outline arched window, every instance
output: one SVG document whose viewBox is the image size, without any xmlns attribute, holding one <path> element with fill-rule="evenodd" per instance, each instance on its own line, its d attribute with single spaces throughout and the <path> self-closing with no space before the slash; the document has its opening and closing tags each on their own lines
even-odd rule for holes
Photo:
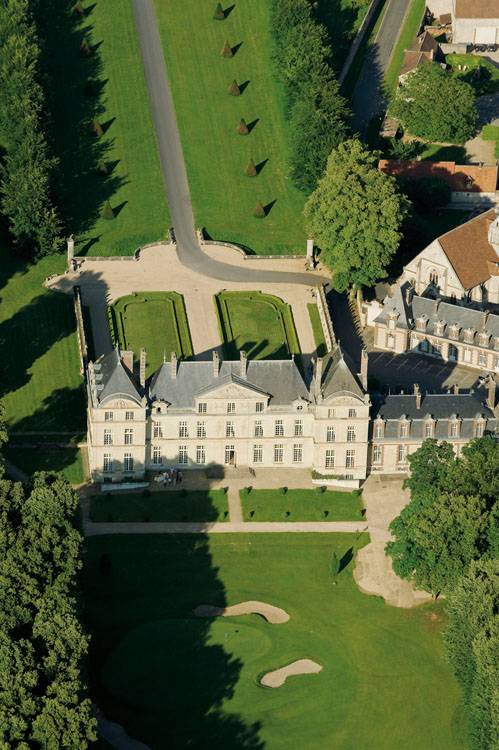
<svg viewBox="0 0 499 750">
<path fill-rule="evenodd" d="M 429 282 L 434 286 L 438 286 L 438 282 L 439 280 L 437 271 L 433 268 L 429 276 Z"/>
</svg>

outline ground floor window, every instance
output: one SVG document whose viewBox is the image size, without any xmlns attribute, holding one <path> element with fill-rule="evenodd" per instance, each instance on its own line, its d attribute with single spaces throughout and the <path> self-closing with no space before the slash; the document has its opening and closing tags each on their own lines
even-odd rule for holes
<svg viewBox="0 0 499 750">
<path fill-rule="evenodd" d="M 188 457 L 187 446 L 185 445 L 180 445 L 178 449 L 178 463 L 181 464 L 187 464 L 188 462 Z"/>
<path fill-rule="evenodd" d="M 346 460 L 345 464 L 346 468 L 354 468 L 355 466 L 355 451 L 353 450 L 347 450 L 346 453 Z"/>
<path fill-rule="evenodd" d="M 381 445 L 374 445 L 373 448 L 373 462 L 374 464 L 378 464 L 382 463 L 382 453 L 383 453 Z"/>
<path fill-rule="evenodd" d="M 235 465 L 235 446 L 233 445 L 226 445 L 225 448 L 225 464 L 230 465 Z"/>
<path fill-rule="evenodd" d="M 274 447 L 274 463 L 279 463 L 277 464 L 283 463 L 283 455 L 284 453 L 283 444 L 275 444 Z"/>
<path fill-rule="evenodd" d="M 463 358 L 464 362 L 469 363 L 473 362 L 472 361 L 472 351 L 469 349 L 464 349 L 463 354 Z"/>
<path fill-rule="evenodd" d="M 253 463 L 262 463 L 263 459 L 263 446 L 260 444 L 255 444 L 253 447 Z"/>
<path fill-rule="evenodd" d="M 152 461 L 154 465 L 158 465 L 162 463 L 161 450 L 159 446 L 155 446 L 153 447 L 152 456 Z"/>
<path fill-rule="evenodd" d="M 448 359 L 456 362 L 458 358 L 458 351 L 457 347 L 451 344 L 449 344 L 448 351 Z"/>
<path fill-rule="evenodd" d="M 398 446 L 397 455 L 397 462 L 399 463 L 403 463 L 406 461 L 407 451 L 407 447 L 404 445 L 400 445 Z"/>
<path fill-rule="evenodd" d="M 134 467 L 134 461 L 133 457 L 131 453 L 125 453 L 124 456 L 124 460 L 123 462 L 124 466 L 124 470 L 125 472 L 129 472 L 133 471 Z"/>
<path fill-rule="evenodd" d="M 103 468 L 104 472 L 112 472 L 113 470 L 113 462 L 111 454 L 106 453 L 108 454 L 104 454 L 103 461 Z"/>
<path fill-rule="evenodd" d="M 494 365 L 494 369 L 497 371 L 499 371 L 499 357 L 495 357 Z"/>
<path fill-rule="evenodd" d="M 325 455 L 325 468 L 331 469 L 335 467 L 335 451 L 331 449 L 327 449 Z"/>
<path fill-rule="evenodd" d="M 484 367 L 488 366 L 487 365 L 487 354 L 485 353 L 480 352 L 478 355 L 478 365 Z"/>
<path fill-rule="evenodd" d="M 419 342 L 419 347 L 418 347 L 421 352 L 426 353 L 429 351 L 429 342 L 425 339 Z"/>
<path fill-rule="evenodd" d="M 395 336 L 392 334 L 387 334 L 386 340 L 386 344 L 387 348 L 391 348 L 391 349 L 395 348 Z"/>
<path fill-rule="evenodd" d="M 293 463 L 301 463 L 303 459 L 303 448 L 302 444 L 294 444 L 293 449 Z"/>
<path fill-rule="evenodd" d="M 196 447 L 196 463 L 199 464 L 204 464 L 206 463 L 206 459 L 205 446 L 203 445 L 199 445 L 197 446 Z"/>
</svg>

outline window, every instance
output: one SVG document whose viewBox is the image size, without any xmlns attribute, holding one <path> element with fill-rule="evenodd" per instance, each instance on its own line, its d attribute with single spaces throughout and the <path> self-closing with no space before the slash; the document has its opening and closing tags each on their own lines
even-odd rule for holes
<svg viewBox="0 0 499 750">
<path fill-rule="evenodd" d="M 401 438 L 405 438 L 408 436 L 409 428 L 409 424 L 406 422 L 401 422 L 399 425 L 399 437 Z"/>
<path fill-rule="evenodd" d="M 284 451 L 283 448 L 283 444 L 275 444 L 274 447 L 274 463 L 275 463 L 279 464 L 283 462 L 283 455 Z"/>
<path fill-rule="evenodd" d="M 154 446 L 152 450 L 152 462 L 155 466 L 156 465 L 162 464 L 161 450 L 159 446 Z"/>
<path fill-rule="evenodd" d="M 293 463 L 301 463 L 303 458 L 303 448 L 302 444 L 294 444 L 293 447 Z"/>
<path fill-rule="evenodd" d="M 225 436 L 228 437 L 235 437 L 234 423 L 231 421 L 227 421 L 226 424 Z"/>
<path fill-rule="evenodd" d="M 263 459 L 263 446 L 260 444 L 255 444 L 253 447 L 253 463 L 262 463 Z"/>
<path fill-rule="evenodd" d="M 162 428 L 161 424 L 157 422 L 153 422 L 153 437 L 156 438 L 162 438 L 163 436 Z"/>
<path fill-rule="evenodd" d="M 180 445 L 178 449 L 178 463 L 181 464 L 187 464 L 188 462 L 188 457 L 187 446 L 185 445 Z"/>
<path fill-rule="evenodd" d="M 348 412 L 348 417 L 353 418 L 355 418 L 357 415 L 356 409 L 352 408 L 350 408 Z"/>
<path fill-rule="evenodd" d="M 294 435 L 297 436 L 302 436 L 303 434 L 303 421 L 300 419 L 294 421 Z"/>
<path fill-rule="evenodd" d="M 335 467 L 335 451 L 331 449 L 327 449 L 325 453 L 325 468 L 332 469 Z"/>
<path fill-rule="evenodd" d="M 488 366 L 487 365 L 487 354 L 482 352 L 479 352 L 478 357 L 478 365 L 484 367 Z"/>
<path fill-rule="evenodd" d="M 397 451 L 397 462 L 399 463 L 403 463 L 406 461 L 407 451 L 407 447 L 404 445 L 399 445 Z"/>
<path fill-rule="evenodd" d="M 124 460 L 123 462 L 124 466 L 124 470 L 125 472 L 129 472 L 133 471 L 134 467 L 134 461 L 133 457 L 131 453 L 124 453 Z"/>
<path fill-rule="evenodd" d="M 452 437 L 458 437 L 459 433 L 459 424 L 456 419 L 449 422 L 449 436 Z"/>
<path fill-rule="evenodd" d="M 107 453 L 105 453 L 103 457 L 103 471 L 106 472 L 112 472 L 113 470 L 113 462 L 111 454 Z"/>
<path fill-rule="evenodd" d="M 432 270 L 429 275 L 429 283 L 435 286 L 438 286 L 438 278 L 439 280 L 438 273 L 434 270 Z"/>
<path fill-rule="evenodd" d="M 495 357 L 494 362 L 494 368 L 495 370 L 499 371 L 499 357 Z"/>
<path fill-rule="evenodd" d="M 105 421 L 113 421 L 113 412 L 111 411 L 106 411 L 104 415 Z"/>
<path fill-rule="evenodd" d="M 328 418 L 335 418 L 335 409 L 333 408 L 329 409 L 328 410 Z"/>
<path fill-rule="evenodd" d="M 345 464 L 346 468 L 354 468 L 355 466 L 355 450 L 346 450 L 346 460 Z"/>
<path fill-rule="evenodd" d="M 262 437 L 263 435 L 263 429 L 262 422 L 261 420 L 257 420 L 255 421 L 254 430 L 254 436 L 257 437 Z"/>
<path fill-rule="evenodd" d="M 126 411 L 125 414 L 125 420 L 128 421 L 133 421 L 134 419 L 134 412 L 132 411 Z"/>
<path fill-rule="evenodd" d="M 302 411 L 304 407 L 303 408 L 303 404 L 300 404 L 296 405 L 296 410 L 298 411 Z"/>
<path fill-rule="evenodd" d="M 113 443 L 112 430 L 110 429 L 104 429 L 104 445 L 112 445 Z"/>
<path fill-rule="evenodd" d="M 424 430 L 424 434 L 425 438 L 431 438 L 433 435 L 433 426 L 434 428 L 433 422 L 429 421 L 425 423 Z"/>
<path fill-rule="evenodd" d="M 264 411 L 264 402 L 257 402 L 255 406 L 255 410 L 258 414 L 259 413 Z"/>
<path fill-rule="evenodd" d="M 283 436 L 284 434 L 283 420 L 276 420 L 275 423 L 275 436 Z"/>
<path fill-rule="evenodd" d="M 188 426 L 186 421 L 180 421 L 179 424 L 179 429 L 178 433 L 179 437 L 186 438 L 188 437 Z"/>
<path fill-rule="evenodd" d="M 335 442 L 335 430 L 334 426 L 330 425 L 328 427 L 327 425 L 326 436 L 326 442 Z"/>
<path fill-rule="evenodd" d="M 199 464 L 205 464 L 206 462 L 205 446 L 203 445 L 197 445 L 196 448 L 196 463 Z"/>
<path fill-rule="evenodd" d="M 377 444 L 373 446 L 373 464 L 381 464 L 382 462 L 382 458 L 383 450 L 381 445 Z"/>
<path fill-rule="evenodd" d="M 348 426 L 347 429 L 347 442 L 355 442 L 356 439 L 355 428 L 354 426 Z"/>
<path fill-rule="evenodd" d="M 207 412 L 207 403 L 205 402 L 199 402 L 198 405 L 198 413 L 203 414 Z"/>
<path fill-rule="evenodd" d="M 198 438 L 205 438 L 206 436 L 206 423 L 204 422 L 197 422 L 197 428 L 196 433 Z"/>
<path fill-rule="evenodd" d="M 475 424 L 475 437 L 482 437 L 484 434 L 484 421 L 482 420 L 478 420 Z"/>
<path fill-rule="evenodd" d="M 134 433 L 133 429 L 129 428 L 126 428 L 124 432 L 124 441 L 125 445 L 132 445 L 133 443 L 133 437 Z"/>
<path fill-rule="evenodd" d="M 392 349 L 396 348 L 395 347 L 395 336 L 392 334 L 387 334 L 386 339 L 386 347 Z"/>
<path fill-rule="evenodd" d="M 463 352 L 463 356 L 464 362 L 469 363 L 473 362 L 472 361 L 472 352 L 471 350 L 466 348 Z"/>
<path fill-rule="evenodd" d="M 235 406 L 236 408 L 235 402 L 228 402 L 227 405 L 227 413 L 235 413 Z"/>
<path fill-rule="evenodd" d="M 225 448 L 225 464 L 234 465 L 235 463 L 235 446 L 233 445 L 226 445 Z"/>
<path fill-rule="evenodd" d="M 383 437 L 384 427 L 384 426 L 383 422 L 376 422 L 374 428 L 374 437 L 379 439 Z"/>
</svg>

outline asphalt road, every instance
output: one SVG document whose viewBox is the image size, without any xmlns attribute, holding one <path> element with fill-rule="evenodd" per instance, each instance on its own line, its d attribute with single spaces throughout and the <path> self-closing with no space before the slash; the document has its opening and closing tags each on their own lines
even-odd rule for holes
<svg viewBox="0 0 499 750">
<path fill-rule="evenodd" d="M 355 131 L 365 136 L 367 127 L 372 118 L 381 113 L 385 103 L 381 88 L 383 77 L 388 67 L 392 53 L 402 27 L 404 18 L 411 0 L 388 0 L 388 4 L 381 24 L 374 42 L 366 55 L 365 61 L 360 73 L 352 96 L 351 107 L 354 114 L 352 121 L 352 126 Z"/>
<path fill-rule="evenodd" d="M 187 175 L 170 86 L 168 80 L 158 27 L 152 0 L 133 0 L 133 8 L 154 125 L 156 133 L 164 184 L 176 237 L 178 253 L 182 264 L 209 277 L 227 281 L 239 281 L 260 283 L 291 283 L 311 286 L 328 282 L 328 278 L 305 273 L 246 270 L 216 261 L 206 255 L 200 247 L 196 237 L 194 220 Z"/>
</svg>

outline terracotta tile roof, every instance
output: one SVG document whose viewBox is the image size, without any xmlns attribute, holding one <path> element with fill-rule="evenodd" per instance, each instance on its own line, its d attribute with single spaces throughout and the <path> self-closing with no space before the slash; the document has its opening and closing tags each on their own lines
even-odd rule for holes
<svg viewBox="0 0 499 750">
<path fill-rule="evenodd" d="M 499 5 L 498 0 L 456 0 L 455 11 L 455 18 L 466 18 L 499 19 Z"/>
<path fill-rule="evenodd" d="M 496 191 L 498 180 L 498 166 L 458 165 L 454 162 L 450 161 L 435 162 L 420 160 L 408 161 L 400 160 L 379 160 L 379 170 L 392 175 L 415 180 L 433 176 L 438 177 L 446 181 L 454 192 L 475 192 L 492 193 Z"/>
<path fill-rule="evenodd" d="M 448 259 L 455 271 L 464 289 L 468 290 L 489 279 L 491 275 L 489 264 L 497 265 L 499 258 L 494 249 L 488 242 L 488 231 L 491 223 L 496 217 L 495 209 L 492 209 L 439 237 L 438 241 Z"/>
</svg>

